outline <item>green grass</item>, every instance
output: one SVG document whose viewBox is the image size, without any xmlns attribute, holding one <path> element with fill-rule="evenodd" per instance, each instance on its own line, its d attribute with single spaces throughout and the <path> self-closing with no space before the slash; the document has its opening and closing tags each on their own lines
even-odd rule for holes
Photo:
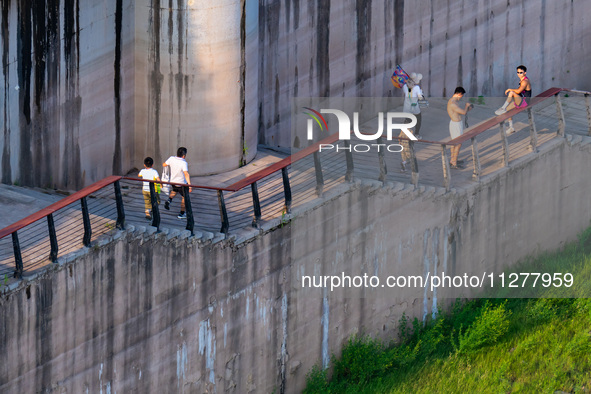
<svg viewBox="0 0 591 394">
<path fill-rule="evenodd" d="M 578 241 L 567 245 L 559 251 L 527 259 L 508 272 L 571 272 L 575 282 L 568 293 L 541 286 L 526 295 L 546 298 L 507 298 L 522 295 L 524 289 L 489 289 L 487 294 L 498 298 L 456 301 L 447 311 L 425 325 L 415 319 L 412 323 L 404 314 L 400 320 L 397 344 L 386 344 L 366 336 L 354 336 L 345 345 L 339 358 L 333 357 L 331 367 L 327 372 L 316 366 L 308 373 L 305 393 L 452 393 L 463 392 L 496 393 L 519 392 L 591 392 L 591 299 L 585 298 L 591 296 L 591 228 L 580 235 Z M 576 296 L 582 298 L 547 298 L 559 296 Z"/>
</svg>

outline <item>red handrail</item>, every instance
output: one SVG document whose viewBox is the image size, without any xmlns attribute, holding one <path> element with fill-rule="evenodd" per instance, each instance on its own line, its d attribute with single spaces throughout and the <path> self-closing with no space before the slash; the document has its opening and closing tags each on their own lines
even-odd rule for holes
<svg viewBox="0 0 591 394">
<path fill-rule="evenodd" d="M 126 176 L 122 178 L 126 180 L 145 182 L 155 183 L 162 184 L 169 184 L 167 185 L 182 187 L 187 186 L 193 188 L 228 191 L 234 191 L 227 188 L 212 186 L 202 185 L 188 184 L 178 183 L 163 181 L 149 180 L 141 178 L 135 177 L 128 177 Z"/>
<path fill-rule="evenodd" d="M 5 237 L 69 205 L 74 202 L 95 192 L 121 179 L 136 181 L 169 184 L 175 186 L 186 186 L 194 188 L 235 192 L 301 159 L 315 152 L 321 144 L 326 144 L 333 143 L 338 140 L 338 133 L 336 133 L 312 145 L 253 174 L 227 187 L 220 187 L 201 185 L 173 183 L 174 182 L 160 182 L 133 177 L 111 176 L 105 178 L 66 197 L 61 200 L 26 217 L 0 230 L 0 239 Z"/>
<path fill-rule="evenodd" d="M 0 239 L 5 237 L 59 210 L 82 198 L 87 196 L 121 179 L 121 176 L 109 176 L 72 194 L 63 198 L 59 201 L 48 206 L 0 230 Z"/>
<path fill-rule="evenodd" d="M 250 185 L 255 182 L 268 176 L 275 172 L 280 170 L 316 152 L 321 144 L 330 144 L 336 142 L 338 139 L 338 133 L 335 133 L 308 147 L 301 150 L 290 156 L 268 166 L 226 187 L 220 187 L 200 185 L 190 184 L 184 184 L 168 182 L 148 180 L 132 177 L 123 177 L 123 179 L 130 180 L 166 184 L 177 186 L 186 186 L 194 188 L 216 190 L 235 192 Z"/>
<path fill-rule="evenodd" d="M 294 154 L 252 174 L 226 187 L 220 187 L 189 184 L 190 185 L 168 182 L 158 182 L 177 186 L 188 186 L 194 188 L 235 192 L 256 182 L 316 152 L 321 144 L 332 144 L 338 140 L 338 132 Z M 121 179 L 146 182 L 157 182 L 139 178 L 116 176 L 109 176 L 39 211 L 0 230 L 0 239 L 33 223 L 64 207 Z M 559 88 L 550 88 L 532 99 L 528 107 L 511 110 L 504 114 L 488 120 L 479 125 L 475 126 L 461 136 L 445 143 L 434 141 L 421 140 L 418 142 L 447 145 L 458 145 L 470 139 L 513 116 L 540 102 L 558 94 L 565 89 Z"/>
<path fill-rule="evenodd" d="M 233 191 L 237 191 L 273 173 L 286 167 L 291 164 L 296 162 L 313 153 L 316 152 L 321 144 L 330 144 L 336 142 L 338 139 L 338 133 L 335 133 L 312 145 L 299 151 L 294 154 L 271 165 L 243 179 L 238 181 L 227 187 L 227 190 Z"/>
<path fill-rule="evenodd" d="M 458 145 L 474 137 L 523 111 L 547 99 L 560 93 L 564 89 L 560 88 L 550 88 L 532 99 L 528 106 L 523 108 L 515 108 L 501 115 L 492 118 L 470 129 L 460 136 L 442 145 Z"/>
</svg>

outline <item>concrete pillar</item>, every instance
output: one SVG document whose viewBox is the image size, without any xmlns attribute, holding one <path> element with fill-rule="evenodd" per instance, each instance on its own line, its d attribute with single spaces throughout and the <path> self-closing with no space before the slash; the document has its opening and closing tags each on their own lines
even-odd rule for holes
<svg viewBox="0 0 591 394">
<path fill-rule="evenodd" d="M 257 141 L 257 116 L 256 108 L 245 111 L 249 101 L 256 102 L 257 72 L 248 71 L 249 61 L 256 63 L 258 32 L 256 15 L 247 14 L 247 10 L 257 13 L 259 8 L 244 0 L 176 0 L 169 2 L 162 0 L 151 0 L 148 7 L 136 7 L 136 79 L 136 146 L 139 147 L 136 162 L 141 163 L 144 156 L 153 156 L 158 164 L 175 154 L 179 146 L 187 147 L 190 174 L 197 175 L 217 173 L 237 168 L 255 156 Z"/>
</svg>

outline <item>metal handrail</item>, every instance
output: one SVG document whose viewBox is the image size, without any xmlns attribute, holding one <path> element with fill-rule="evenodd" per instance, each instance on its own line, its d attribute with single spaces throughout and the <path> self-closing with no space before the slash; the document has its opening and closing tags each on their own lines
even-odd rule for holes
<svg viewBox="0 0 591 394">
<path fill-rule="evenodd" d="M 287 170 L 288 166 L 308 156 L 316 154 L 320 144 L 333 143 L 338 139 L 338 134 L 334 134 L 316 143 L 249 176 L 226 187 L 222 187 L 149 180 L 135 177 L 109 176 L 70 195 L 57 202 L 30 215 L 0 230 L 0 240 L 11 235 L 15 264 L 14 277 L 22 278 L 24 268 L 19 239 L 18 231 L 37 222 L 42 219 L 47 218 L 48 224 L 49 240 L 51 247 L 50 260 L 56 263 L 59 248 L 53 214 L 80 200 L 84 230 L 82 241 L 85 247 L 91 246 L 92 231 L 87 201 L 87 197 L 112 184 L 115 186 L 115 198 L 117 206 L 117 228 L 124 229 L 125 224 L 125 211 L 121 191 L 120 180 L 126 180 L 136 182 L 148 182 L 150 186 L 150 193 L 153 216 L 151 224 L 159 231 L 160 221 L 160 215 L 155 188 L 155 183 L 166 184 L 182 188 L 186 202 L 187 218 L 187 229 L 194 235 L 194 220 L 189 188 L 212 190 L 217 192 L 221 221 L 221 232 L 227 235 L 229 230 L 229 222 L 223 192 L 236 192 L 246 187 L 251 186 L 255 211 L 253 226 L 258 227 L 261 216 L 261 211 L 258 193 L 257 181 L 281 170 L 283 179 L 285 199 L 285 211 L 289 212 L 291 208 L 291 190 Z"/>
<path fill-rule="evenodd" d="M 252 225 L 258 228 L 262 215 L 257 182 L 280 171 L 282 172 L 283 190 L 285 198 L 285 214 L 290 212 L 292 200 L 288 166 L 309 156 L 313 155 L 316 178 L 316 193 L 322 195 L 324 183 L 322 166 L 318 153 L 320 144 L 332 144 L 338 140 L 338 132 L 318 142 L 227 186 L 216 186 L 189 184 L 148 180 L 134 177 L 110 176 L 66 197 L 59 201 L 5 228 L 0 230 L 0 239 L 12 235 L 15 264 L 15 277 L 21 277 L 24 269 L 19 244 L 18 231 L 42 219 L 47 218 L 51 251 L 49 257 L 53 262 L 57 261 L 58 245 L 53 218 L 53 214 L 75 202 L 80 200 L 84 227 L 83 244 L 87 247 L 91 245 L 92 231 L 86 198 L 113 183 L 117 210 L 116 227 L 123 229 L 125 225 L 125 210 L 122 197 L 120 182 L 124 180 L 135 182 L 149 182 L 153 216 L 151 224 L 159 231 L 160 215 L 154 184 L 159 183 L 183 188 L 187 212 L 187 229 L 194 235 L 194 219 L 189 188 L 209 190 L 217 192 L 221 226 L 220 232 L 227 235 L 230 227 L 224 196 L 224 192 L 234 193 L 250 186 L 252 195 L 253 218 Z M 394 137 L 401 141 L 407 142 L 411 157 L 412 183 L 418 186 L 418 166 L 413 144 L 418 143 L 441 146 L 443 169 L 444 185 L 447 190 L 452 186 L 446 147 L 460 144 L 471 139 L 474 165 L 474 179 L 479 181 L 480 167 L 476 137 L 495 126 L 500 125 L 502 140 L 504 165 L 508 165 L 508 145 L 504 130 L 504 122 L 509 118 L 523 111 L 527 111 L 530 124 L 531 145 L 535 153 L 537 145 L 537 136 L 533 116 L 532 107 L 548 98 L 555 97 L 559 122 L 558 134 L 564 136 L 564 127 L 565 123 L 559 93 L 565 91 L 585 95 L 587 102 L 587 115 L 589 122 L 589 135 L 591 135 L 591 114 L 588 100 L 591 93 L 572 89 L 552 88 L 533 98 L 526 108 L 514 109 L 470 128 L 462 136 L 447 142 L 422 140 L 412 141 L 403 137 Z M 351 151 L 345 148 L 346 168 L 345 180 L 351 181 L 354 166 Z M 380 181 L 384 182 L 387 172 L 382 154 L 379 158 Z M 349 141 L 343 141 L 345 147 L 350 147 Z M 377 140 L 381 142 L 381 136 Z"/>
<path fill-rule="evenodd" d="M 73 203 L 109 185 L 119 181 L 124 177 L 118 176 L 109 176 L 70 195 L 65 197 L 59 201 L 48 206 L 0 230 L 0 239 L 1 239 L 39 220 L 44 218 Z"/>
<path fill-rule="evenodd" d="M 15 259 L 15 268 L 14 277 L 22 278 L 24 268 L 19 239 L 18 235 L 18 231 L 44 218 L 47 218 L 51 249 L 49 258 L 54 262 L 57 262 L 58 249 L 57 234 L 53 218 L 53 214 L 75 202 L 80 200 L 83 219 L 84 231 L 82 242 L 86 247 L 90 246 L 90 242 L 92 231 L 89 215 L 88 207 L 86 198 L 90 195 L 112 184 L 114 185 L 115 193 L 115 198 L 117 205 L 117 227 L 123 230 L 125 217 L 121 193 L 120 184 L 121 176 L 110 176 L 106 178 L 80 190 L 45 208 L 0 230 L 0 239 L 10 235 L 12 236 L 13 251 Z"/>
<path fill-rule="evenodd" d="M 558 135 L 564 136 L 565 132 L 565 119 L 559 94 L 566 89 L 553 87 L 534 97 L 526 107 L 520 108 L 515 108 L 501 115 L 493 117 L 480 124 L 470 128 L 460 136 L 445 143 L 438 143 L 441 147 L 442 168 L 444 181 L 444 186 L 448 192 L 451 188 L 451 177 L 450 164 L 446 147 L 449 145 L 456 146 L 470 140 L 472 146 L 473 172 L 472 176 L 474 180 L 480 181 L 481 169 L 478 147 L 476 137 L 485 132 L 498 125 L 500 126 L 500 134 L 502 149 L 503 150 L 502 161 L 506 168 L 509 164 L 509 147 L 504 125 L 505 121 L 522 112 L 527 111 L 530 129 L 530 148 L 533 152 L 537 152 L 537 132 L 532 109 L 536 105 L 554 96 L 556 101 L 557 114 L 559 120 Z M 591 115 L 589 115 L 589 106 L 587 106 L 590 125 L 590 136 L 591 134 Z"/>
</svg>

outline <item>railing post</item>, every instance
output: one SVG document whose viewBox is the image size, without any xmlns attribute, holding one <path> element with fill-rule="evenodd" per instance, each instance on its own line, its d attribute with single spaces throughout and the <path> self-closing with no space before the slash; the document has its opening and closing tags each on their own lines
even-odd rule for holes
<svg viewBox="0 0 591 394">
<path fill-rule="evenodd" d="M 502 149 L 503 149 L 502 164 L 506 167 L 510 166 L 509 165 L 509 150 L 507 141 L 507 137 L 505 133 L 504 125 L 504 121 L 499 124 L 501 137 Z"/>
<path fill-rule="evenodd" d="M 12 238 L 13 248 L 15 259 L 15 271 L 13 277 L 15 278 L 22 279 L 23 268 L 23 264 L 20 246 L 17 231 L 12 233 Z"/>
<path fill-rule="evenodd" d="M 556 102 L 557 114 L 559 122 L 557 134 L 563 137 L 565 136 L 565 120 L 562 106 L 561 99 L 559 94 L 555 95 Z"/>
<path fill-rule="evenodd" d="M 412 184 L 416 187 L 418 187 L 419 173 L 418 164 L 414 148 L 414 141 L 410 140 L 408 144 L 410 153 L 411 174 L 411 180 Z"/>
<path fill-rule="evenodd" d="M 189 186 L 182 186 L 183 194 L 183 196 L 185 200 L 185 206 L 187 218 L 187 222 L 186 229 L 190 231 L 191 235 L 194 235 L 194 217 L 192 207 L 191 199 L 189 190 Z"/>
<path fill-rule="evenodd" d="M 313 153 L 313 158 L 314 162 L 317 185 L 316 188 L 316 192 L 319 197 L 322 196 L 324 183 L 322 169 L 320 159 L 318 154 L 318 150 Z"/>
<path fill-rule="evenodd" d="M 49 258 L 53 263 L 57 263 L 58 251 L 58 244 L 55 227 L 53 216 L 53 214 L 49 214 L 47 217 L 50 245 L 51 249 Z"/>
<path fill-rule="evenodd" d="M 449 160 L 447 152 L 446 145 L 445 144 L 441 144 L 441 152 L 444 182 L 444 186 L 447 192 L 448 191 L 450 190 L 451 180 L 451 176 Z"/>
<path fill-rule="evenodd" d="M 591 136 L 591 106 L 589 97 L 589 93 L 585 93 L 584 95 L 586 104 L 586 109 L 588 124 L 588 135 Z"/>
<path fill-rule="evenodd" d="M 88 207 L 86 197 L 82 197 L 80 200 L 81 202 L 81 206 L 84 228 L 83 245 L 90 248 L 91 241 L 91 237 L 92 233 L 90 220 Z"/>
<path fill-rule="evenodd" d="M 153 182 L 149 182 L 150 193 L 150 197 L 152 212 L 152 221 L 151 225 L 157 228 L 157 232 L 160 232 L 159 227 L 161 219 L 159 211 L 158 198 L 155 188 L 155 184 Z"/>
<path fill-rule="evenodd" d="M 354 168 L 354 164 L 351 149 L 351 145 L 349 141 L 350 140 L 344 140 L 345 149 L 345 153 L 347 169 L 345 176 L 345 180 L 350 183 L 352 180 Z"/>
<path fill-rule="evenodd" d="M 473 167 L 474 167 L 473 174 L 472 176 L 474 180 L 478 182 L 480 181 L 481 167 L 479 159 L 479 155 L 478 151 L 477 142 L 475 137 L 471 138 L 472 145 L 472 149 Z"/>
<path fill-rule="evenodd" d="M 125 215 L 123 202 L 119 180 L 114 182 L 115 197 L 116 199 L 117 211 L 117 215 L 116 228 L 123 230 L 124 228 Z"/>
<path fill-rule="evenodd" d="M 529 147 L 533 152 L 537 152 L 537 132 L 535 124 L 533 112 L 531 108 L 528 108 L 527 110 L 530 128 L 530 143 Z"/>
<path fill-rule="evenodd" d="M 282 176 L 284 189 L 285 203 L 285 212 L 287 213 L 291 213 L 292 196 L 289 178 L 288 176 L 287 167 L 283 167 L 282 170 Z"/>
<path fill-rule="evenodd" d="M 252 223 L 252 227 L 258 228 L 260 220 L 261 220 L 262 216 L 261 210 L 258 189 L 257 184 L 258 183 L 254 182 L 251 185 L 251 189 L 253 202 L 254 216 Z"/>
<path fill-rule="evenodd" d="M 387 173 L 387 167 L 385 159 L 385 154 L 383 149 L 379 149 L 378 151 L 379 165 L 380 171 L 378 180 L 384 183 L 386 181 Z M 383 145 L 383 141 L 382 137 L 378 137 L 376 141 L 378 146 L 378 147 Z"/>
<path fill-rule="evenodd" d="M 225 204 L 225 202 L 222 189 L 217 191 L 218 198 L 218 202 L 220 213 L 221 218 L 222 226 L 220 230 L 221 233 L 228 234 L 229 226 L 229 221 Z"/>
</svg>

